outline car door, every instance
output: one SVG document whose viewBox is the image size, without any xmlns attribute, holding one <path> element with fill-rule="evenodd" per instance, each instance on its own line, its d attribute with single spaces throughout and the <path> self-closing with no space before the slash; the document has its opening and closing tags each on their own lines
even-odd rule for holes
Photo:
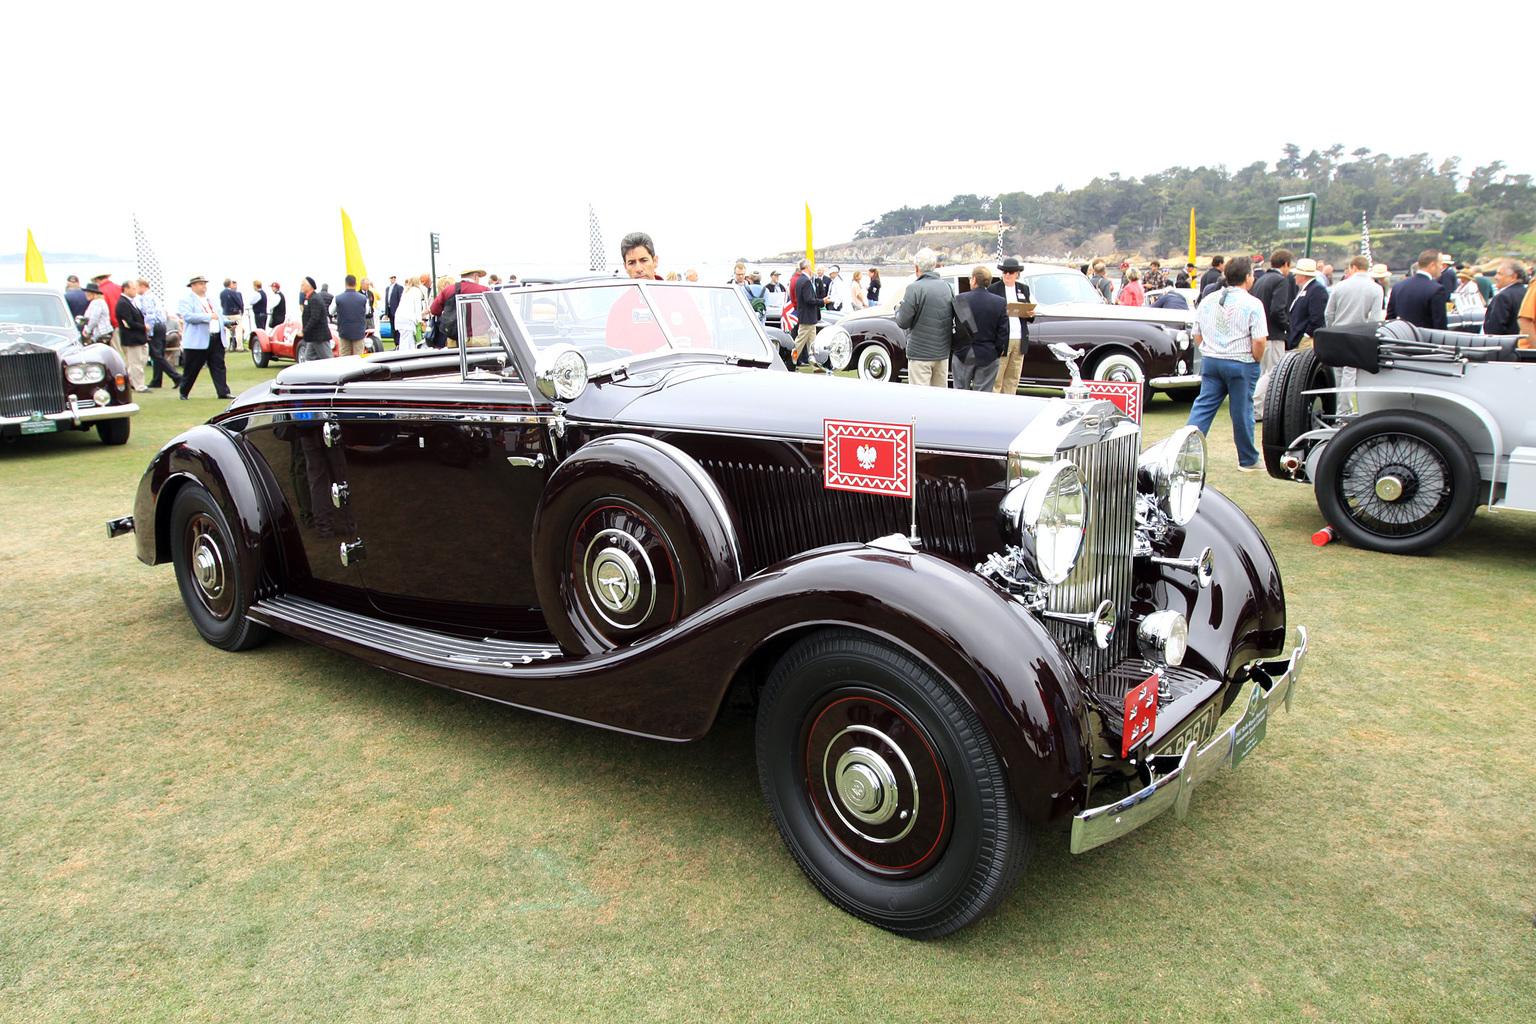
<svg viewBox="0 0 1536 1024">
<path fill-rule="evenodd" d="M 542 629 L 529 561 L 532 525 L 548 470 L 546 423 L 505 349 L 480 295 L 459 298 L 461 368 L 457 371 L 410 375 L 408 360 L 391 363 L 391 378 L 365 379 L 344 384 L 336 398 L 346 457 L 345 505 L 366 548 L 360 573 L 373 607 L 389 616 L 478 631 L 525 633 Z M 497 350 L 504 356 L 498 363 L 476 358 Z M 395 366 L 407 376 L 393 377 Z"/>
</svg>

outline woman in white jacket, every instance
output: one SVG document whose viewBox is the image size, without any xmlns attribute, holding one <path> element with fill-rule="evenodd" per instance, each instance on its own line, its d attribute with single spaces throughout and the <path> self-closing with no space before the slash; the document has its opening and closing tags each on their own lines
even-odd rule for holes
<svg viewBox="0 0 1536 1024">
<path fill-rule="evenodd" d="M 412 277 L 404 291 L 397 306 L 394 322 L 398 336 L 397 345 L 398 349 L 411 350 L 417 347 L 417 330 L 426 309 L 426 294 L 423 285 L 427 278 Z"/>
</svg>

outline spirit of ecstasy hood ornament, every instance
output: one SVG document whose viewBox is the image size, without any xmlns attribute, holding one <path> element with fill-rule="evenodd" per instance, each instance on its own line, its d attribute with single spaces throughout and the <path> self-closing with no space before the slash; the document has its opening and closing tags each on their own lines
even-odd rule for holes
<svg viewBox="0 0 1536 1024">
<path fill-rule="evenodd" d="M 1048 347 L 1055 357 L 1067 364 L 1071 377 L 1071 382 L 1065 390 L 1065 398 L 1075 400 L 1085 400 L 1091 397 L 1090 393 L 1083 380 L 1077 363 L 1082 356 L 1081 352 L 1064 342 L 1057 342 Z"/>
</svg>

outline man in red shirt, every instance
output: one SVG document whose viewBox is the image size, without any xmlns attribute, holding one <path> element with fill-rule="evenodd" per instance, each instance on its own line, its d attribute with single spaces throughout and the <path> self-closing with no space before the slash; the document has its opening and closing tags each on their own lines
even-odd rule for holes
<svg viewBox="0 0 1536 1024">
<path fill-rule="evenodd" d="M 461 281 L 442 290 L 434 299 L 429 309 L 430 314 L 438 319 L 431 346 L 444 349 L 450 341 L 456 344 L 459 336 L 456 306 L 452 301 L 457 294 L 466 295 L 491 291 L 479 282 L 479 278 L 486 276 L 486 271 L 479 269 L 469 269 L 461 272 Z M 450 311 L 444 316 L 445 307 Z"/>
<path fill-rule="evenodd" d="M 121 286 L 111 281 L 108 272 L 94 276 L 91 280 L 100 288 L 103 298 L 107 305 L 113 329 L 110 345 L 122 355 L 123 351 L 120 339 L 120 326 L 116 312 L 117 301 L 122 293 Z"/>
<path fill-rule="evenodd" d="M 610 307 L 605 335 L 608 347 L 633 354 L 649 352 L 667 347 L 667 339 L 655 322 L 651 308 L 634 288 L 620 298 Z M 681 346 L 704 348 L 712 346 L 711 334 L 690 297 L 671 290 L 657 289 L 650 294 L 674 341 Z M 663 280 L 657 272 L 657 261 L 651 236 L 643 232 L 632 232 L 621 240 L 621 254 L 626 272 L 632 280 Z"/>
</svg>

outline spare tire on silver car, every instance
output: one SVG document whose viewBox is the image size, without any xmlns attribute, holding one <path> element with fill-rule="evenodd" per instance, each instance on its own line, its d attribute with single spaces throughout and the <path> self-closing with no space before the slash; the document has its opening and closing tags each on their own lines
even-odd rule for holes
<svg viewBox="0 0 1536 1024">
<path fill-rule="evenodd" d="M 536 588 L 548 627 L 566 650 L 579 656 L 631 644 L 703 607 L 742 579 L 741 558 L 733 517 L 714 482 L 695 460 L 673 445 L 642 435 L 620 434 L 593 441 L 569 457 L 551 474 L 534 522 L 532 555 Z"/>
<path fill-rule="evenodd" d="M 1266 469 L 1273 476 L 1284 478 L 1289 476 L 1281 464 L 1281 458 L 1299 436 L 1309 431 L 1330 425 L 1337 409 L 1337 394 L 1307 395 L 1306 391 L 1336 387 L 1334 370 L 1319 359 L 1314 349 L 1307 348 L 1286 353 L 1271 371 L 1264 398 L 1264 417 L 1261 436 L 1261 447 Z"/>
</svg>

